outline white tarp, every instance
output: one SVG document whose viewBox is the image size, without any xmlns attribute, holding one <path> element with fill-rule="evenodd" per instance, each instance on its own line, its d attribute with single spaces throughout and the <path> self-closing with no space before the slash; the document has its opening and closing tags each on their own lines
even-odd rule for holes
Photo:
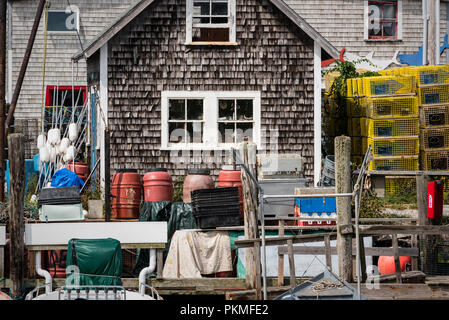
<svg viewBox="0 0 449 320">
<path fill-rule="evenodd" d="M 163 278 L 201 278 L 201 275 L 212 274 L 219 272 L 233 271 L 232 265 L 230 241 L 228 232 L 220 231 L 215 231 L 201 232 L 190 230 L 177 230 L 172 238 L 170 247 L 163 270 Z"/>
</svg>

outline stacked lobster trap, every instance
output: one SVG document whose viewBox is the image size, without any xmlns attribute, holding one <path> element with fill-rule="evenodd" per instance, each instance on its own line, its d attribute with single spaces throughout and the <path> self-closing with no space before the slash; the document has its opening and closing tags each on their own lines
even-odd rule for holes
<svg viewBox="0 0 449 320">
<path fill-rule="evenodd" d="M 395 171 L 404 170 L 418 170 L 419 164 L 419 99 L 416 93 L 416 84 L 414 76 L 393 76 L 372 77 L 351 79 L 347 80 L 348 97 L 347 101 L 348 129 L 352 142 L 352 162 L 357 164 L 361 162 L 367 149 L 371 144 L 374 159 L 370 164 L 369 170 Z M 408 179 L 386 178 L 386 194 L 391 194 L 400 189 L 400 185 L 409 183 Z"/>
</svg>

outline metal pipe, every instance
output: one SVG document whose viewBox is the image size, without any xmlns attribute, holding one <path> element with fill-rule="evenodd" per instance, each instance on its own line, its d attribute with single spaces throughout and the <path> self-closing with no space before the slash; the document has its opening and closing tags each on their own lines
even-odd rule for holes
<svg viewBox="0 0 449 320">
<path fill-rule="evenodd" d="M 360 251 L 360 245 L 359 241 L 360 237 L 359 232 L 359 207 L 358 202 L 359 198 L 358 193 L 356 193 L 355 198 L 355 213 L 356 217 L 355 221 L 356 241 L 356 264 L 357 286 L 357 296 L 358 300 L 361 300 L 361 282 Z"/>
<path fill-rule="evenodd" d="M 262 265 L 263 287 L 263 292 L 264 300 L 268 300 L 267 291 L 267 285 L 266 264 L 266 253 L 265 232 L 265 227 L 264 216 L 263 212 L 264 212 L 263 190 L 259 190 L 259 209 L 260 207 L 259 213 L 260 217 L 259 218 L 261 222 L 262 238 Z"/>
<path fill-rule="evenodd" d="M 0 187 L 0 202 L 4 202 L 5 199 L 4 188 L 3 188 L 5 180 L 5 167 L 4 163 L 6 135 L 4 129 L 6 106 L 5 96 L 6 94 L 6 82 L 5 84 L 6 76 L 5 77 L 6 69 L 6 37 L 7 9 L 6 0 L 0 2 Z"/>
<path fill-rule="evenodd" d="M 145 288 L 147 274 L 148 275 L 155 271 L 156 265 L 156 250 L 154 249 L 150 249 L 149 258 L 149 266 L 141 270 L 139 274 L 139 291 L 142 296 L 145 294 Z"/>
<path fill-rule="evenodd" d="M 46 294 L 49 294 L 52 290 L 52 278 L 49 272 L 45 270 L 42 269 L 41 262 L 41 251 L 37 251 L 35 255 L 35 265 L 36 273 L 41 276 L 45 278 L 45 290 Z"/>
<path fill-rule="evenodd" d="M 352 197 L 355 195 L 352 193 L 343 193 L 339 194 L 322 194 L 302 195 L 267 195 L 263 196 L 264 199 L 283 198 L 327 198 L 346 197 Z"/>
<path fill-rule="evenodd" d="M 36 13 L 34 22 L 29 39 L 28 43 L 19 73 L 16 85 L 8 113 L 5 123 L 5 127 L 4 131 L 6 136 L 9 126 L 12 120 L 21 89 L 32 50 L 38 29 L 40 21 L 46 0 L 40 0 Z"/>
<path fill-rule="evenodd" d="M 12 62 L 13 57 L 12 42 L 12 31 L 13 27 L 12 22 L 12 8 L 11 1 L 7 1 L 8 21 L 8 101 L 6 102 L 10 103 L 12 98 L 12 72 L 13 66 Z"/>
<path fill-rule="evenodd" d="M 435 60 L 435 64 L 438 65 L 440 64 L 440 0 L 435 0 L 435 33 L 436 31 L 435 40 L 435 53 L 436 55 Z"/>
<path fill-rule="evenodd" d="M 429 20 L 428 13 L 428 0 L 422 0 L 422 9 L 423 29 L 423 59 L 422 63 L 423 65 L 427 65 L 427 59 L 428 61 L 427 52 L 428 32 L 428 18 Z"/>
</svg>

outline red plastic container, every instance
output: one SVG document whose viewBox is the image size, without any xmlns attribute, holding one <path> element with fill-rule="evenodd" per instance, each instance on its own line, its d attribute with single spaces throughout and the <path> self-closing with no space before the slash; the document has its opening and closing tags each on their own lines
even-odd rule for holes
<svg viewBox="0 0 449 320">
<path fill-rule="evenodd" d="M 184 181 L 183 188 L 183 203 L 191 203 L 191 192 L 196 190 L 209 189 L 213 189 L 215 186 L 214 182 L 210 174 L 210 170 L 206 169 L 192 169 L 188 171 L 188 175 Z"/>
<path fill-rule="evenodd" d="M 112 218 L 117 219 L 136 219 L 139 217 L 140 205 L 142 193 L 142 185 L 140 176 L 135 169 L 123 169 L 118 171 L 114 174 L 111 189 L 111 200 Z"/>
<path fill-rule="evenodd" d="M 433 181 L 428 183 L 427 207 L 427 217 L 430 219 L 441 219 L 443 215 L 444 191 L 444 185 L 442 181 Z"/>
<path fill-rule="evenodd" d="M 380 256 L 378 260 L 378 266 L 379 272 L 381 275 L 388 274 L 394 274 L 395 272 L 395 266 L 394 257 L 392 256 Z M 406 268 L 406 264 L 411 264 L 411 257 L 405 256 L 401 256 L 399 260 L 400 260 L 400 264 L 401 272 L 404 272 Z"/>
<path fill-rule="evenodd" d="M 243 192 L 241 178 L 241 171 L 239 170 L 234 170 L 230 168 L 224 167 L 222 171 L 219 172 L 218 183 L 218 188 L 237 187 L 238 187 L 239 191 L 240 214 L 241 219 L 245 218 L 244 217 L 243 200 Z"/>
<path fill-rule="evenodd" d="M 71 162 L 70 163 L 66 165 L 66 168 L 71 171 L 75 172 L 85 183 L 89 175 L 89 168 L 87 164 L 80 162 L 74 162 L 76 163 Z M 73 167 L 75 167 L 75 170 L 73 170 Z"/>
<path fill-rule="evenodd" d="M 173 185 L 172 178 L 165 168 L 158 168 L 156 169 L 151 169 L 147 172 L 143 178 L 144 197 L 144 201 L 154 201 L 152 202 L 161 201 L 173 201 Z"/>
</svg>

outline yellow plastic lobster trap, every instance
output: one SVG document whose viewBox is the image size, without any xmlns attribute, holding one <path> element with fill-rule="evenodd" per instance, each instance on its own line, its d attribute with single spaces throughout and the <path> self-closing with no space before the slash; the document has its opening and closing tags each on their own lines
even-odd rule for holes
<svg viewBox="0 0 449 320">
<path fill-rule="evenodd" d="M 406 75 L 415 76 L 418 86 L 434 85 L 441 84 L 449 83 L 449 65 L 433 65 L 429 66 L 419 66 L 396 68 L 379 71 L 379 73 L 386 76 L 401 75 Z"/>
<path fill-rule="evenodd" d="M 396 171 L 417 171 L 419 167 L 419 161 L 418 156 L 411 156 L 409 157 L 393 157 L 386 159 L 375 159 L 370 162 L 369 170 Z"/>
<path fill-rule="evenodd" d="M 366 98 L 360 97 L 354 97 L 350 98 L 346 98 L 346 113 L 348 117 L 358 118 L 362 117 L 366 117 L 366 105 L 367 101 Z"/>
<path fill-rule="evenodd" d="M 419 117 L 419 100 L 417 96 L 410 96 L 408 97 L 368 98 L 365 100 L 367 104 L 363 107 L 366 111 L 366 116 L 375 119 L 390 118 L 413 117 Z"/>
<path fill-rule="evenodd" d="M 414 94 L 416 91 L 416 82 L 414 76 L 405 76 L 402 75 L 398 76 L 386 76 L 370 77 L 347 79 L 347 97 L 365 96 L 368 97 L 375 96 L 379 96 L 403 94 Z"/>
<path fill-rule="evenodd" d="M 449 103 L 444 105 L 437 105 L 429 107 L 423 106 L 420 112 L 420 121 L 421 127 L 428 128 L 449 126 Z"/>
<path fill-rule="evenodd" d="M 449 170 L 449 150 L 444 150 L 440 151 L 423 151 L 421 155 L 422 170 L 429 171 L 442 171 Z"/>
<path fill-rule="evenodd" d="M 439 85 L 435 86 L 419 88 L 418 91 L 419 98 L 420 100 L 422 105 L 443 104 L 449 103 L 449 85 Z"/>
<path fill-rule="evenodd" d="M 370 144 L 371 146 L 372 153 L 374 157 L 402 156 L 412 156 L 419 155 L 419 137 L 417 136 L 413 138 L 393 138 L 389 139 L 379 138 L 370 138 L 366 139 L 361 145 L 366 148 L 365 151 Z"/>
<path fill-rule="evenodd" d="M 424 151 L 432 151 L 444 149 L 449 149 L 449 127 L 433 129 L 421 129 L 421 146 Z"/>
<path fill-rule="evenodd" d="M 398 177 L 400 178 L 390 178 L 386 177 L 385 180 L 385 191 L 387 195 L 400 195 L 406 193 L 416 192 L 416 179 L 414 178 Z"/>
<path fill-rule="evenodd" d="M 419 135 L 419 118 L 408 118 L 388 119 L 376 120 L 368 118 L 361 122 L 361 128 L 362 136 L 371 137 L 386 137 L 415 136 Z"/>
</svg>

